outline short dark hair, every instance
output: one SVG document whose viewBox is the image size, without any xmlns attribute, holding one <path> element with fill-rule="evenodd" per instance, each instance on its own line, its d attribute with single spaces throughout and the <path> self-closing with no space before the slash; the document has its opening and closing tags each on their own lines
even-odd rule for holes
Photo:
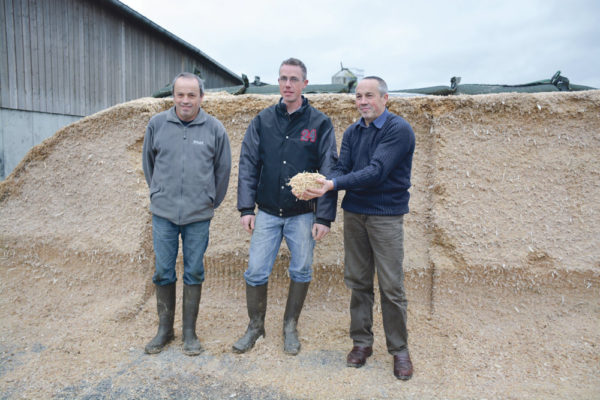
<svg viewBox="0 0 600 400">
<path fill-rule="evenodd" d="M 195 79 L 198 81 L 200 96 L 203 96 L 204 92 L 204 83 L 202 79 L 197 75 L 189 72 L 181 72 L 183 73 L 179 73 L 172 81 L 173 93 L 176 80 L 180 78 Z"/>
<path fill-rule="evenodd" d="M 283 65 L 286 65 L 297 66 L 301 68 L 303 76 L 303 80 L 307 80 L 307 69 L 304 63 L 300 60 L 296 58 L 288 58 L 281 63 L 280 68 L 280 70 Z"/>
<path fill-rule="evenodd" d="M 380 96 L 383 96 L 388 93 L 388 88 L 386 82 L 381 78 L 377 76 L 368 76 L 363 78 L 363 80 L 369 79 L 378 81 L 378 90 L 380 94 Z"/>
</svg>

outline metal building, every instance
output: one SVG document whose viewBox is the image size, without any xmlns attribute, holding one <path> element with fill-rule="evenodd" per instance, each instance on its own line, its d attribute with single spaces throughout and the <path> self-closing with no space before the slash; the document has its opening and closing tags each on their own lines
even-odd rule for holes
<svg viewBox="0 0 600 400">
<path fill-rule="evenodd" d="M 0 180 L 7 176 L 31 147 L 50 136 L 58 129 L 82 117 L 122 102 L 148 96 L 171 81 L 176 74 L 183 71 L 200 71 L 207 88 L 239 85 L 243 83 L 241 78 L 202 52 L 118 1 L 112 0 L 0 0 Z"/>
<path fill-rule="evenodd" d="M 340 71 L 336 72 L 332 77 L 331 82 L 333 84 L 340 84 L 347 85 L 353 81 L 356 83 L 364 77 L 364 70 L 355 68 L 352 69 L 344 67 L 342 63 L 340 63 Z"/>
</svg>

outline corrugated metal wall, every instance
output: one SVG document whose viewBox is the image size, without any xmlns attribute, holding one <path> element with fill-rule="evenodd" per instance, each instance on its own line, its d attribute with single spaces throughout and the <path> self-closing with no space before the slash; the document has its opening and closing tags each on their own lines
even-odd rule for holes
<svg viewBox="0 0 600 400">
<path fill-rule="evenodd" d="M 131 99 L 148 96 L 168 83 L 180 71 L 192 71 L 196 65 L 202 72 L 207 88 L 240 84 L 233 77 L 187 48 L 152 29 L 147 25 L 116 11 L 114 6 L 102 1 L 72 0 L 0 0 L 0 107 L 14 109 L 83 116 Z"/>
</svg>

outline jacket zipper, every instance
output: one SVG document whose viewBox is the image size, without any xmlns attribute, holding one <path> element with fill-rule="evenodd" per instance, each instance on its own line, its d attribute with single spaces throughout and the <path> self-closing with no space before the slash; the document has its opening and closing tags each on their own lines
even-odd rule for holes
<svg viewBox="0 0 600 400">
<path fill-rule="evenodd" d="M 181 174 L 180 195 L 179 218 L 179 223 L 181 226 L 183 207 L 184 209 L 183 198 L 183 188 L 185 169 L 185 162 L 187 134 L 187 128 L 188 127 L 184 126 L 183 135 L 182 147 L 183 147 L 182 151 L 181 170 Z"/>
</svg>

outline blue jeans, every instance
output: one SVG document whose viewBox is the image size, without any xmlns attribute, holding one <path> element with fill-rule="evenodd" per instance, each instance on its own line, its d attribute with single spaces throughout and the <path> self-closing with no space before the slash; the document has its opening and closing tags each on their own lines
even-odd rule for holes
<svg viewBox="0 0 600 400">
<path fill-rule="evenodd" d="M 204 282 L 204 272 L 203 257 L 208 245 L 210 220 L 197 222 L 184 225 L 177 225 L 164 218 L 153 215 L 152 219 L 153 237 L 153 242 L 155 254 L 155 273 L 152 281 L 159 286 L 171 284 L 177 282 L 175 267 L 179 244 L 179 234 L 182 239 L 184 270 L 183 280 L 186 285 L 197 285 Z"/>
<path fill-rule="evenodd" d="M 315 242 L 312 236 L 312 228 L 314 221 L 314 213 L 307 213 L 291 217 L 278 217 L 259 210 L 255 222 L 255 227 L 250 244 L 248 268 L 244 274 L 246 282 L 251 286 L 259 286 L 267 283 L 283 238 L 285 239 L 291 254 L 289 269 L 290 278 L 294 281 L 302 283 L 312 281 L 312 264 Z"/>
</svg>

